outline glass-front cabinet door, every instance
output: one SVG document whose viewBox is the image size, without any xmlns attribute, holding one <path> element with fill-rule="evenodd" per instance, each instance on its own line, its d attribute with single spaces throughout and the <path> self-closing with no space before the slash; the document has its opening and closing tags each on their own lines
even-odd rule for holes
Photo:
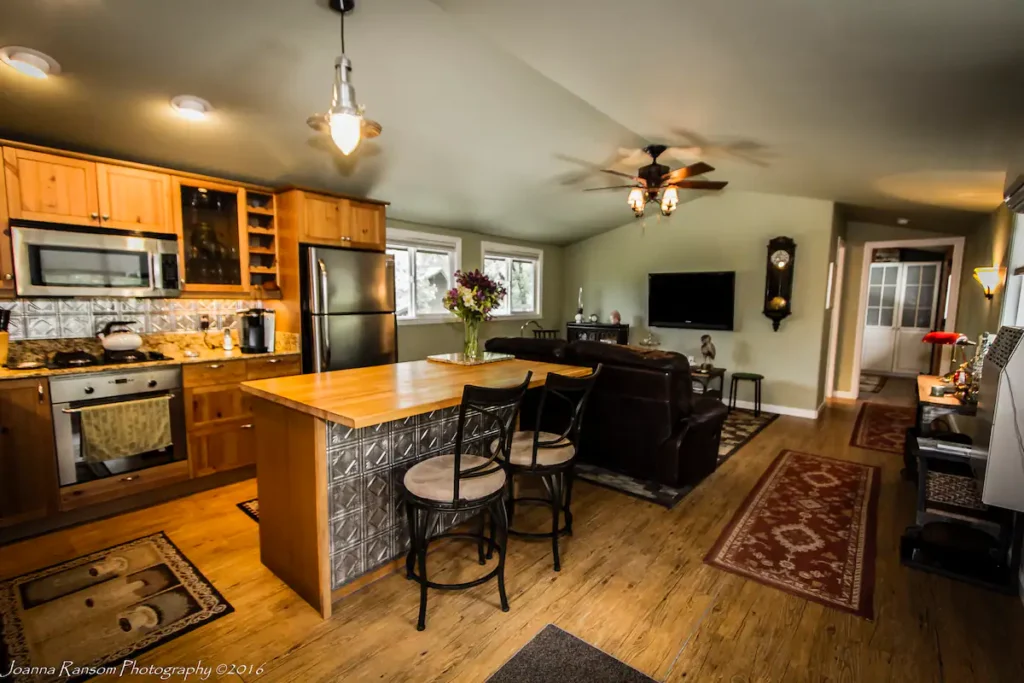
<svg viewBox="0 0 1024 683">
<path fill-rule="evenodd" d="M 244 237 L 246 229 L 245 189 L 226 185 L 176 178 L 174 184 L 176 230 L 179 234 L 180 268 L 184 291 L 225 292 L 245 292 L 249 289 L 247 241 Z"/>
</svg>

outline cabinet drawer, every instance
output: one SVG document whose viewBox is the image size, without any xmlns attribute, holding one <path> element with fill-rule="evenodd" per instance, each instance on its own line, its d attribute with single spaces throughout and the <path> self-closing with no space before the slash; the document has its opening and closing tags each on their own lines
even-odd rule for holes
<svg viewBox="0 0 1024 683">
<path fill-rule="evenodd" d="M 191 470 L 191 476 L 195 478 L 255 464 L 255 451 L 253 441 L 253 423 L 251 418 L 219 425 L 212 429 L 189 434 L 189 458 Z"/>
<path fill-rule="evenodd" d="M 189 464 L 185 461 L 181 461 L 73 486 L 62 488 L 60 492 L 60 511 L 74 510 L 78 508 L 160 488 L 189 478 Z"/>
<path fill-rule="evenodd" d="M 210 385 L 202 387 L 191 387 L 184 390 L 186 425 L 188 433 L 219 423 L 249 416 L 250 412 L 247 395 L 243 393 L 238 384 L 233 383 L 225 385 Z"/>
<path fill-rule="evenodd" d="M 246 377 L 246 362 L 242 360 L 230 360 L 205 363 L 187 364 L 182 366 L 183 387 L 194 387 L 218 384 L 225 384 L 244 381 Z"/>
<path fill-rule="evenodd" d="M 247 360 L 247 379 L 252 380 L 299 374 L 301 373 L 301 360 L 299 355 L 292 356 L 255 358 Z"/>
</svg>

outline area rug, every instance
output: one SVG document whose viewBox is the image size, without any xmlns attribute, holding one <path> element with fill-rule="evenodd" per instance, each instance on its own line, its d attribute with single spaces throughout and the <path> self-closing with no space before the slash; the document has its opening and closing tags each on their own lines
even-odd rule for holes
<svg viewBox="0 0 1024 683">
<path fill-rule="evenodd" d="M 706 557 L 705 562 L 715 567 L 824 605 L 873 620 L 876 527 L 880 468 L 794 451 L 784 451 L 774 460 Z"/>
<path fill-rule="evenodd" d="M 233 608 L 164 534 L 161 532 L 0 582 L 0 674 L 5 675 L 15 666 L 13 675 L 4 679 L 18 682 L 79 681 L 94 676 L 119 672 L 122 660 L 134 660 L 142 653 L 232 612 Z"/>
<path fill-rule="evenodd" d="M 902 406 L 892 406 L 879 403 L 866 402 L 862 406 L 854 427 L 850 442 L 851 446 L 897 454 L 903 454 L 906 433 L 907 429 L 913 427 L 916 421 L 916 412 L 914 408 Z"/>
<path fill-rule="evenodd" d="M 237 507 L 252 519 L 258 523 L 259 521 L 259 505 L 258 498 L 254 498 L 237 504 Z"/>
<path fill-rule="evenodd" d="M 677 488 L 615 472 L 587 463 L 578 462 L 574 467 L 576 478 L 663 506 L 670 510 L 692 490 L 692 486 Z"/>
<path fill-rule="evenodd" d="M 543 629 L 488 679 L 488 683 L 549 683 L 553 681 L 560 683 L 655 683 L 653 679 L 569 633 L 550 624 Z"/>
<path fill-rule="evenodd" d="M 723 426 L 718 455 L 718 465 L 720 465 L 778 418 L 779 415 L 762 411 L 756 417 L 753 411 L 749 410 L 734 409 L 730 411 Z"/>
<path fill-rule="evenodd" d="M 887 378 L 883 376 L 861 374 L 859 382 L 859 393 L 879 393 L 885 386 Z"/>
<path fill-rule="evenodd" d="M 671 509 L 693 490 L 693 485 L 677 488 L 615 472 L 594 465 L 578 462 L 575 467 L 576 475 L 582 480 L 652 502 L 667 508 Z M 757 417 L 752 411 L 738 409 L 730 411 L 723 426 L 719 448 L 718 467 L 780 416 L 762 411 Z"/>
</svg>

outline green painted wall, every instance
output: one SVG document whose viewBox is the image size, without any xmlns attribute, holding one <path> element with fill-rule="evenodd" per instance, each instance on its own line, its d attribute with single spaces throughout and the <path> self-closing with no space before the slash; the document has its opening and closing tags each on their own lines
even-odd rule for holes
<svg viewBox="0 0 1024 683">
<path fill-rule="evenodd" d="M 973 270 L 978 267 L 1000 266 L 1004 268 L 1008 267 L 1014 215 L 1002 204 L 969 235 L 966 241 L 956 330 L 976 341 L 981 332 L 998 332 L 1004 286 L 997 287 L 991 300 L 985 298 L 981 286 L 973 277 Z"/>
<path fill-rule="evenodd" d="M 467 270 L 482 268 L 481 241 L 488 241 L 543 249 L 543 271 L 542 324 L 547 328 L 565 327 L 561 307 L 563 260 L 563 247 L 537 244 L 491 236 L 484 236 L 477 233 L 389 219 L 387 223 L 390 227 L 458 237 L 462 239 L 462 269 Z M 433 354 L 457 352 L 461 350 L 463 341 L 463 329 L 461 323 L 453 324 L 442 323 L 411 325 L 399 323 L 398 338 L 399 361 L 419 360 Z M 499 336 L 518 336 L 524 320 L 485 322 L 481 330 L 481 340 Z"/>
<path fill-rule="evenodd" d="M 826 349 L 825 294 L 829 256 L 834 247 L 833 203 L 821 200 L 756 193 L 728 191 L 719 195 L 702 197 L 681 205 L 670 218 L 655 217 L 629 222 L 616 229 L 566 247 L 562 312 L 574 312 L 579 286 L 584 287 L 585 313 L 597 312 L 604 321 L 614 308 L 631 327 L 632 344 L 647 336 L 646 317 L 648 272 L 736 270 L 735 332 L 710 332 L 719 354 L 715 364 L 731 371 L 754 371 L 765 375 L 763 403 L 812 412 L 820 406 L 822 356 Z M 778 235 L 791 236 L 797 244 L 793 314 L 783 322 L 779 332 L 772 332 L 771 322 L 762 314 L 767 241 Z M 656 329 L 663 348 L 699 357 L 701 330 Z M 743 398 L 752 398 L 749 382 Z"/>
</svg>

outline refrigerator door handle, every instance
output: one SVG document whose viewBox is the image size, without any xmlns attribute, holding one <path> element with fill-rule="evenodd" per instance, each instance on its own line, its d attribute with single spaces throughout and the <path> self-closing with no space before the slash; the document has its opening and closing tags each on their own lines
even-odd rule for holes
<svg viewBox="0 0 1024 683">
<path fill-rule="evenodd" d="M 313 372 L 320 372 L 323 370 L 322 363 L 322 346 L 321 342 L 322 336 L 322 332 L 321 328 L 322 322 L 320 316 L 313 315 L 312 318 L 312 335 L 313 352 L 312 356 L 313 366 Z"/>
<path fill-rule="evenodd" d="M 326 265 L 322 259 L 317 259 L 317 263 L 320 281 L 319 280 L 320 292 L 319 297 L 322 310 L 319 311 L 327 314 L 326 306 L 328 299 L 328 275 Z"/>
<path fill-rule="evenodd" d="M 393 255 L 388 254 L 385 261 L 387 297 L 389 310 L 396 311 L 396 293 L 395 270 L 395 260 Z"/>
<path fill-rule="evenodd" d="M 325 322 L 321 322 L 320 326 L 320 330 L 323 336 L 322 346 L 324 355 L 323 366 L 324 371 L 330 370 L 331 358 L 330 333 L 328 326 Z"/>
</svg>

